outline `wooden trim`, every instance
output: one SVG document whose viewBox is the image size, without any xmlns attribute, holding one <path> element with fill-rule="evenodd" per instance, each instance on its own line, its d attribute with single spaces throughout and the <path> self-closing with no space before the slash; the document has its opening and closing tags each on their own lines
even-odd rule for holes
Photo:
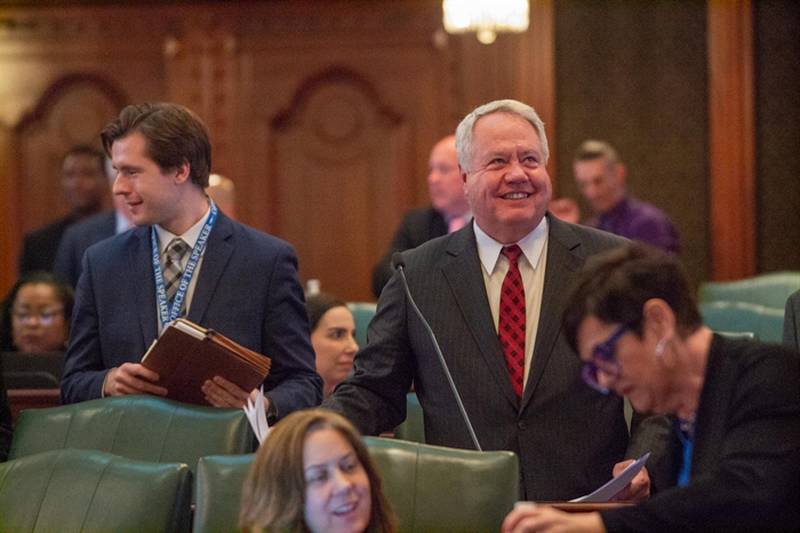
<svg viewBox="0 0 800 533">
<path fill-rule="evenodd" d="M 709 0 L 707 5 L 709 89 L 709 157 L 711 276 L 714 280 L 737 279 L 754 275 L 756 271 L 756 207 L 753 54 L 753 8 L 750 0 Z"/>
<path fill-rule="evenodd" d="M 556 100 L 555 77 L 555 19 L 553 0 L 530 0 L 530 25 L 528 30 L 519 41 L 518 57 L 520 62 L 514 76 L 514 88 L 515 97 L 534 107 L 545 124 L 549 147 L 550 155 L 547 167 L 551 177 L 557 176 L 556 141 Z M 554 179 L 553 186 L 557 185 Z"/>
</svg>

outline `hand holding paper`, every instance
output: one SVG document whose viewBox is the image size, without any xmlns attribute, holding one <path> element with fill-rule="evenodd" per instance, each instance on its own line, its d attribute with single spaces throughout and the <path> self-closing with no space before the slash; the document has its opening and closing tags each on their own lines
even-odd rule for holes
<svg viewBox="0 0 800 533">
<path fill-rule="evenodd" d="M 634 478 L 643 468 L 650 455 L 649 452 L 632 462 L 608 482 L 590 494 L 569 501 L 579 503 L 601 503 L 610 501 L 616 497 Z M 649 491 L 649 477 L 647 485 Z"/>
<path fill-rule="evenodd" d="M 267 421 L 265 399 L 263 391 L 263 386 L 261 386 L 247 401 L 243 407 L 245 413 L 253 431 L 260 444 L 264 442 L 269 433 L 270 429 L 269 425 Z"/>
</svg>

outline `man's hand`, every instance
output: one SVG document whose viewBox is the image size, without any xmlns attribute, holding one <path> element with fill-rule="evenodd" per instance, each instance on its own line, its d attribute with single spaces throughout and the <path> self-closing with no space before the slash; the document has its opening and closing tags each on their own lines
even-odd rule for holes
<svg viewBox="0 0 800 533">
<path fill-rule="evenodd" d="M 151 394 L 159 396 L 165 396 L 168 392 L 166 388 L 155 385 L 159 378 L 158 374 L 138 363 L 124 363 L 119 367 L 115 367 L 109 370 L 105 379 L 103 386 L 103 390 L 104 396 L 117 396 L 135 394 Z"/>
<path fill-rule="evenodd" d="M 640 502 L 649 498 L 650 494 L 650 483 L 649 474 L 646 468 L 642 468 L 640 472 L 635 476 L 627 486 L 613 497 L 610 501 L 629 502 Z M 634 458 L 616 464 L 613 468 L 613 476 L 616 476 L 630 464 L 634 462 Z"/>
<path fill-rule="evenodd" d="M 216 407 L 233 408 L 242 408 L 245 404 L 248 398 L 255 399 L 258 388 L 249 392 L 245 391 L 233 383 L 220 376 L 215 376 L 212 380 L 208 380 L 203 384 L 202 389 L 206 399 L 210 404 Z M 269 407 L 269 400 L 265 397 L 265 413 Z"/>
<path fill-rule="evenodd" d="M 505 519 L 501 528 L 501 533 L 528 533 L 537 532 L 560 533 L 605 533 L 605 528 L 599 514 L 595 512 L 589 513 L 568 513 L 560 511 L 546 505 L 538 505 L 532 502 L 518 502 Z"/>
</svg>

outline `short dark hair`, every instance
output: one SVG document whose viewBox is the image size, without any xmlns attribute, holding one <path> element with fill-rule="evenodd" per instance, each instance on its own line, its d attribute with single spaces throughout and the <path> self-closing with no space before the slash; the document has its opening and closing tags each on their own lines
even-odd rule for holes
<svg viewBox="0 0 800 533">
<path fill-rule="evenodd" d="M 633 243 L 596 255 L 589 259 L 572 288 L 567 298 L 562 323 L 567 340 L 577 353 L 577 330 L 585 318 L 593 315 L 603 322 L 624 324 L 641 337 L 644 303 L 653 298 L 659 298 L 665 301 L 675 313 L 678 333 L 684 338 L 701 327 L 702 323 L 692 288 L 680 263 L 673 255 L 641 243 Z"/>
<path fill-rule="evenodd" d="M 67 151 L 62 159 L 62 164 L 69 156 L 86 156 L 95 159 L 98 169 L 104 178 L 106 176 L 105 155 L 102 151 L 91 146 L 83 144 L 72 146 L 68 151 Z"/>
<path fill-rule="evenodd" d="M 346 303 L 338 298 L 330 294 L 321 292 L 307 297 L 306 302 L 306 309 L 308 317 L 310 330 L 312 333 L 317 327 L 319 322 L 324 314 L 329 310 L 336 307 L 346 307 Z"/>
<path fill-rule="evenodd" d="M 119 116 L 102 130 L 101 137 L 105 151 L 110 155 L 112 146 L 115 141 L 134 132 L 142 133 L 147 142 L 147 151 L 150 158 L 165 172 L 176 169 L 185 163 L 189 163 L 192 182 L 203 188 L 207 187 L 211 164 L 211 148 L 207 131 L 201 120 L 188 108 L 172 103 L 144 103 L 126 106 L 121 112 Z"/>
<path fill-rule="evenodd" d="M 14 284 L 0 304 L 0 351 L 4 352 L 17 350 L 12 341 L 12 307 L 19 291 L 24 286 L 30 284 L 44 284 L 52 287 L 58 299 L 63 304 L 65 321 L 69 326 L 71 319 L 74 300 L 74 295 L 72 287 L 54 274 L 44 271 L 32 271 L 21 276 Z"/>
</svg>

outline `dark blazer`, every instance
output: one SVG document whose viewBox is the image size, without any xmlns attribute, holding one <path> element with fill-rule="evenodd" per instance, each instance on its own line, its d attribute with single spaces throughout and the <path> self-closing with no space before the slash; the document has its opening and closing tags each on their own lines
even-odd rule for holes
<svg viewBox="0 0 800 533">
<path fill-rule="evenodd" d="M 20 274 L 36 271 L 52 271 L 60 241 L 67 227 L 75 222 L 76 218 L 70 215 L 31 232 L 25 235 L 23 242 L 19 265 Z"/>
<path fill-rule="evenodd" d="M 790 296 L 787 300 L 785 308 L 785 313 L 783 333 L 783 344 L 795 350 L 800 350 L 800 290 Z"/>
<path fill-rule="evenodd" d="M 297 278 L 297 264 L 294 252 L 287 243 L 233 221 L 221 213 L 209 238 L 200 271 L 187 319 L 216 330 L 249 348 L 272 358 L 272 367 L 264 385 L 280 417 L 296 409 L 318 405 L 321 400 L 321 379 L 316 373 L 302 291 Z M 158 325 L 154 278 L 151 263 L 150 226 L 136 228 L 90 247 L 85 254 L 82 274 L 77 286 L 71 338 L 66 356 L 61 395 L 65 404 L 99 397 L 107 370 L 127 362 L 138 362 L 157 335 Z"/>
<path fill-rule="evenodd" d="M 571 499 L 592 491 L 610 478 L 613 465 L 624 458 L 629 439 L 621 400 L 614 396 L 603 396 L 583 384 L 580 377 L 581 362 L 560 333 L 561 305 L 564 294 L 588 256 L 628 241 L 587 227 L 567 224 L 549 215 L 549 237 L 541 312 L 531 369 L 520 407 L 513 391 L 487 298 L 472 225 L 403 253 L 410 290 L 437 337 L 482 447 L 486 450 L 512 450 L 519 455 L 524 498 L 544 501 Z M 473 448 L 471 441 L 425 329 L 408 304 L 397 273 L 382 292 L 376 314 L 368 329 L 369 344 L 356 357 L 354 375 L 339 386 L 325 405 L 339 411 L 352 420 L 363 433 L 374 434 L 390 430 L 405 419 L 406 393 L 413 380 L 424 414 L 426 442 L 458 448 Z M 637 429 L 637 438 L 645 437 L 645 423 Z"/>
<path fill-rule="evenodd" d="M 391 264 L 391 258 L 395 252 L 400 252 L 414 248 L 430 240 L 447 234 L 448 228 L 443 215 L 432 207 L 412 209 L 408 211 L 393 237 L 388 249 L 373 269 L 372 278 L 372 287 L 373 293 L 377 299 L 383 288 L 392 276 L 393 270 Z"/>
<path fill-rule="evenodd" d="M 112 210 L 94 215 L 85 220 L 76 223 L 67 228 L 61 239 L 55 259 L 53 272 L 75 287 L 80 275 L 83 255 L 90 246 L 107 238 L 114 236 L 116 232 L 116 212 Z"/>
<path fill-rule="evenodd" d="M 0 462 L 6 461 L 12 440 L 12 418 L 3 377 L 2 362 L 0 359 Z"/>
<path fill-rule="evenodd" d="M 608 531 L 796 531 L 800 525 L 800 383 L 800 355 L 779 346 L 731 340 L 715 335 L 712 341 L 696 418 L 694 451 L 692 456 L 690 482 L 686 487 L 670 489 L 637 506 L 603 511 L 603 520 Z M 681 446 L 675 448 L 676 459 L 680 458 Z M 674 476 L 682 463 L 678 459 Z"/>
</svg>

